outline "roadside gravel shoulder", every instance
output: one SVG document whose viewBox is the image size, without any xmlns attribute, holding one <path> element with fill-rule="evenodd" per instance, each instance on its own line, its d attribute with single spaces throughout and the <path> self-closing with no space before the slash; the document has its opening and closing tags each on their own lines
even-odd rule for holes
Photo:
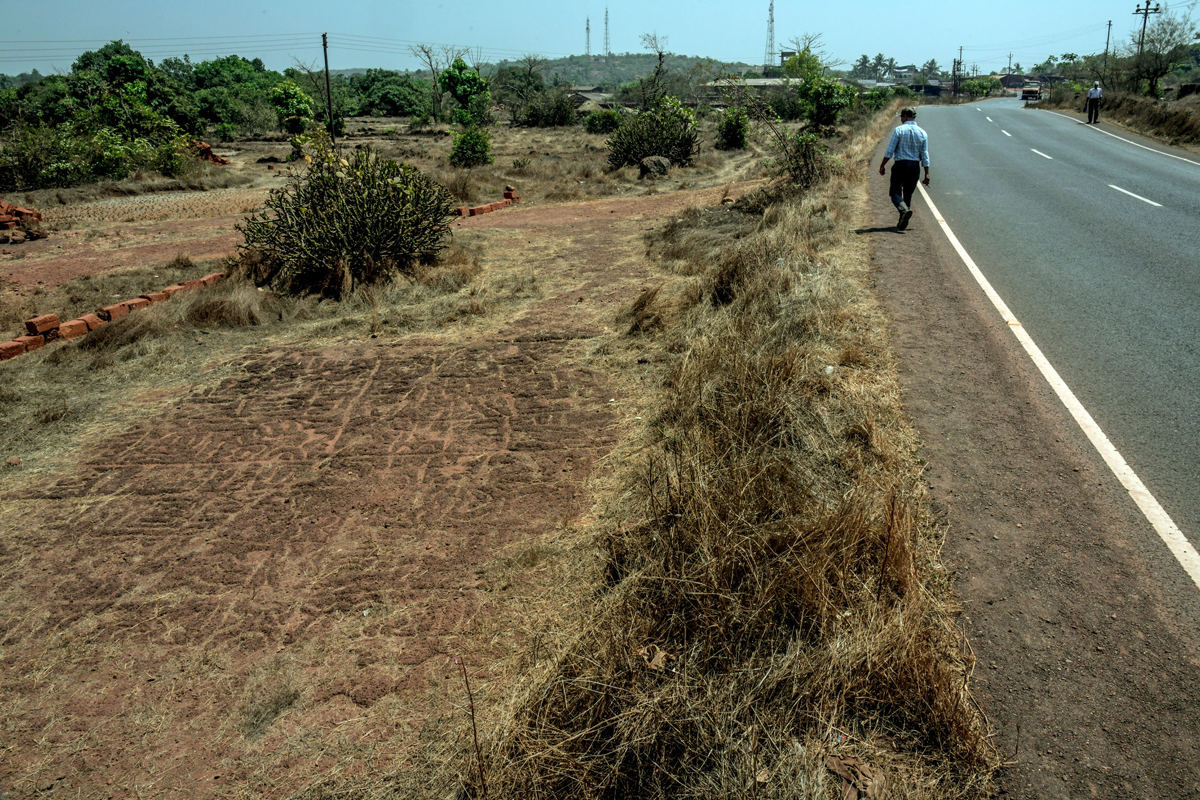
<svg viewBox="0 0 1200 800">
<path fill-rule="evenodd" d="M 890 319 L 908 411 L 922 438 L 929 483 L 949 529 L 943 554 L 964 601 L 961 622 L 978 659 L 973 691 L 993 724 L 997 744 L 1016 763 L 1003 774 L 1002 785 L 1009 796 L 1036 798 L 1081 797 L 1200 797 L 1200 716 L 1195 711 L 1200 702 L 1200 612 L 1198 594 L 1038 374 L 950 248 L 927 207 L 920 202 L 908 232 L 898 233 L 883 179 L 871 173 L 870 225 L 859 232 L 870 241 L 878 289 Z"/>
</svg>

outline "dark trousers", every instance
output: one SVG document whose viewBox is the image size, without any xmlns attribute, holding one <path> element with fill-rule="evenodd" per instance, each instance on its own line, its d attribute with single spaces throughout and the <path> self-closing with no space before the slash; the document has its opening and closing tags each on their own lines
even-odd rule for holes
<svg viewBox="0 0 1200 800">
<path fill-rule="evenodd" d="M 905 208 L 911 208 L 911 200 L 920 177 L 920 162 L 915 160 L 895 160 L 893 164 L 890 177 L 890 188 L 889 192 L 891 200 L 899 211 L 902 203 Z"/>
<path fill-rule="evenodd" d="M 1100 98 L 1087 98 L 1086 104 L 1088 120 L 1088 123 L 1098 122 L 1099 118 Z"/>
</svg>

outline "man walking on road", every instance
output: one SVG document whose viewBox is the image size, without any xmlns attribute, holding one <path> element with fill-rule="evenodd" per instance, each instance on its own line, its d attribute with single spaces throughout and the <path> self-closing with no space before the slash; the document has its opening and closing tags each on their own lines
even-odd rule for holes
<svg viewBox="0 0 1200 800">
<path fill-rule="evenodd" d="M 900 215 L 896 230 L 905 230 L 912 215 L 911 202 L 920 174 L 920 168 L 924 167 L 923 185 L 930 185 L 930 165 L 927 133 L 915 124 L 916 110 L 910 106 L 901 109 L 902 124 L 893 131 L 879 170 L 881 176 L 886 174 L 885 167 L 889 160 L 895 159 L 891 173 L 889 194 Z"/>
<path fill-rule="evenodd" d="M 1099 110 L 1102 98 L 1102 90 L 1097 80 L 1088 92 L 1086 103 L 1087 114 L 1088 118 L 1088 124 L 1098 124 L 1099 120 Z"/>
</svg>

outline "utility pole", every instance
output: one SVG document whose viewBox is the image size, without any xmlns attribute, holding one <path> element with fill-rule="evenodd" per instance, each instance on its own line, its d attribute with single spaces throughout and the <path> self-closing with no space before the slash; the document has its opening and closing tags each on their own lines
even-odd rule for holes
<svg viewBox="0 0 1200 800">
<path fill-rule="evenodd" d="M 1150 6 L 1150 0 L 1146 0 L 1144 9 L 1139 3 L 1133 15 L 1143 15 L 1143 24 L 1139 40 L 1138 56 L 1140 60 L 1143 51 L 1145 31 L 1146 29 L 1149 15 L 1162 13 L 1160 5 L 1156 3 L 1152 10 Z"/>
<path fill-rule="evenodd" d="M 322 44 L 324 57 L 325 77 L 327 108 L 327 125 L 330 137 L 332 142 L 336 143 L 331 89 L 328 56 L 327 33 L 322 33 Z"/>
<path fill-rule="evenodd" d="M 1110 19 L 1107 24 L 1106 43 L 1102 68 L 1102 70 L 1106 71 L 1107 65 L 1107 59 L 1111 34 L 1112 21 Z"/>
<path fill-rule="evenodd" d="M 1008 55 L 1008 63 L 1007 74 L 1011 74 L 1012 70 L 1012 58 L 1013 54 L 1010 52 Z"/>
<path fill-rule="evenodd" d="M 588 57 L 591 55 L 590 46 L 590 17 L 586 17 L 586 40 L 585 53 Z"/>
</svg>

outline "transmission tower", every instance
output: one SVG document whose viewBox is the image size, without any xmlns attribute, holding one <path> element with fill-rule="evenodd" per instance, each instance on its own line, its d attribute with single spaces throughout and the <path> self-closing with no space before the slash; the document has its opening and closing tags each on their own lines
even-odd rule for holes
<svg viewBox="0 0 1200 800">
<path fill-rule="evenodd" d="M 588 57 L 591 55 L 590 44 L 590 16 L 586 20 L 586 44 L 585 53 Z"/>
<path fill-rule="evenodd" d="M 768 28 L 763 73 L 765 78 L 768 69 L 774 65 L 775 55 L 774 9 L 774 0 L 771 0 L 769 7 Z"/>
<path fill-rule="evenodd" d="M 605 24 L 604 49 L 606 58 L 611 57 L 611 51 L 609 29 L 609 16 L 608 9 L 606 6 L 605 13 Z"/>
</svg>

